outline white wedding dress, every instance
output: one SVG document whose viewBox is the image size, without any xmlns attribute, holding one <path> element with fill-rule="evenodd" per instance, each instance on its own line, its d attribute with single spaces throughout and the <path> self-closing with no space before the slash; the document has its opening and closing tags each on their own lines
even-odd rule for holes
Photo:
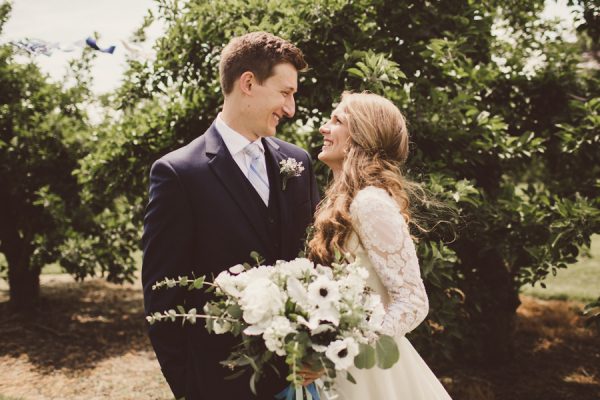
<svg viewBox="0 0 600 400">
<path fill-rule="evenodd" d="M 392 368 L 384 370 L 377 367 L 368 370 L 353 368 L 349 371 L 358 383 L 354 384 L 347 380 L 344 371 L 337 376 L 335 386 L 338 397 L 330 397 L 324 392 L 322 397 L 340 400 L 440 400 L 451 399 L 442 385 L 404 335 L 417 327 L 425 318 L 428 312 L 428 299 L 420 274 L 420 270 L 414 244 L 409 233 L 408 227 L 398 205 L 384 189 L 373 187 L 368 187 L 361 190 L 353 200 L 350 207 L 350 213 L 353 223 L 354 231 L 348 243 L 348 249 L 355 258 L 369 270 L 368 285 L 380 295 L 386 309 L 383 326 L 383 333 L 395 337 L 400 353 L 400 359 Z"/>
</svg>

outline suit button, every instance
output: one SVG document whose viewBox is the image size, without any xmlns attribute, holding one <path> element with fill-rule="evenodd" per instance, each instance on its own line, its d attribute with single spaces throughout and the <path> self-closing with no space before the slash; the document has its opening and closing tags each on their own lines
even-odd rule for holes
<svg viewBox="0 0 600 400">
<path fill-rule="evenodd" d="M 270 224 L 274 224 L 275 222 L 275 221 L 271 216 L 268 220 L 268 221 Z"/>
</svg>

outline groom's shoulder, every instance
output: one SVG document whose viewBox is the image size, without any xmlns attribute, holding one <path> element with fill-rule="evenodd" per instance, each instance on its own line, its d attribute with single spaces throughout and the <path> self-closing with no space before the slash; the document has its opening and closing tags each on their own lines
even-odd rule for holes
<svg viewBox="0 0 600 400">
<path fill-rule="evenodd" d="M 154 164 L 163 162 L 168 164 L 175 169 L 186 169 L 197 165 L 202 162 L 206 147 L 206 140 L 205 133 L 190 142 L 178 148 L 167 153 L 154 162 L 156 163 Z"/>
<path fill-rule="evenodd" d="M 280 149 L 283 153 L 292 157 L 297 158 L 306 158 L 310 159 L 310 154 L 304 149 L 296 145 L 274 137 L 269 137 L 268 140 L 272 140 Z"/>
</svg>

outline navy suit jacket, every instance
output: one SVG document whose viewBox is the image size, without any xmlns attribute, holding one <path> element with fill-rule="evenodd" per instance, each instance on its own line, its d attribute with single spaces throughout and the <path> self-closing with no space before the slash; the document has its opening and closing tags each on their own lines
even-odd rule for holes
<svg viewBox="0 0 600 400">
<path fill-rule="evenodd" d="M 250 253 L 255 250 L 271 263 L 278 259 L 294 259 L 303 248 L 306 228 L 311 224 L 319 196 L 310 158 L 307 152 L 296 146 L 275 138 L 261 138 L 269 155 L 266 160 L 279 172 L 279 162 L 290 157 L 302 162 L 305 170 L 300 177 L 289 178 L 285 192 L 281 188 L 281 178 L 277 172 L 269 187 L 278 198 L 281 233 L 279 249 L 271 245 L 268 232 L 255 199 L 248 196 L 248 182 L 229 152 L 213 123 L 205 133 L 187 145 L 164 156 L 153 164 L 150 174 L 149 201 L 144 218 L 142 279 L 146 314 L 173 308 L 180 303 L 188 309 L 195 307 L 200 311 L 207 298 L 200 290 L 189 291 L 175 288 L 152 291 L 152 284 L 167 277 L 207 275 L 209 280 L 222 271 L 238 263 L 251 262 Z M 218 363 L 226 359 L 234 343 L 230 335 L 207 334 L 202 320 L 194 325 L 164 322 L 149 326 L 149 335 L 163 373 L 177 399 L 185 395 L 186 400 L 205 399 L 256 399 L 249 390 L 248 379 L 223 380 L 232 373 Z M 265 378 L 257 388 L 260 399 L 273 399 L 273 393 L 285 387 L 284 374 L 280 380 L 270 377 Z"/>
</svg>

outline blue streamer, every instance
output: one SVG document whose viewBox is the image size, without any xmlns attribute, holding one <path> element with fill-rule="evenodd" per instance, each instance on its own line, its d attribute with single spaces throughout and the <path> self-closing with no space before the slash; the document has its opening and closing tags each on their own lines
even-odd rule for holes
<svg viewBox="0 0 600 400">
<path fill-rule="evenodd" d="M 96 42 L 96 40 L 89 36 L 86 40 L 86 44 L 92 48 L 99 51 L 106 53 L 113 54 L 114 51 L 116 47 L 114 45 L 103 49 L 98 46 Z"/>
<path fill-rule="evenodd" d="M 276 399 L 281 400 L 295 400 L 295 385 L 291 384 L 275 396 Z M 320 400 L 317 388 L 314 382 L 309 385 L 303 388 L 312 396 L 313 400 Z"/>
</svg>

